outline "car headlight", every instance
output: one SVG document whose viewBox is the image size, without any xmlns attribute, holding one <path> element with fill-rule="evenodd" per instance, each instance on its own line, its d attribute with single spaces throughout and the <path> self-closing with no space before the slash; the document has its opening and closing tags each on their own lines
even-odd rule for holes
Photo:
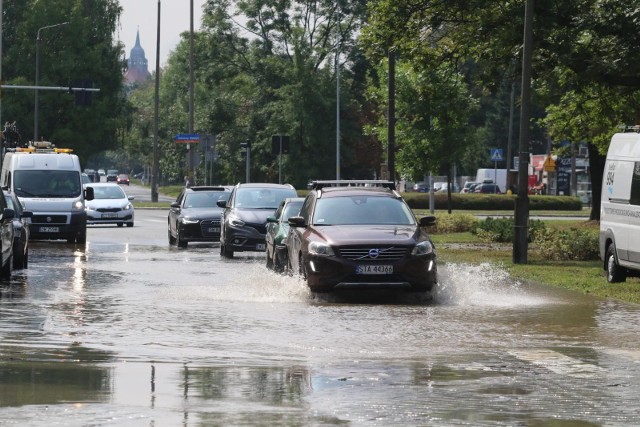
<svg viewBox="0 0 640 427">
<path fill-rule="evenodd" d="M 187 218 L 182 218 L 182 220 L 181 220 L 183 224 L 196 224 L 200 221 L 198 220 Z"/>
<path fill-rule="evenodd" d="M 127 203 L 129 204 L 125 205 L 123 209 L 129 211 L 127 210 L 132 210 L 133 208 L 132 204 L 131 203 Z"/>
<path fill-rule="evenodd" d="M 228 218 L 228 221 L 231 226 L 236 227 L 241 227 L 245 226 L 245 222 L 241 220 L 238 216 L 232 215 L 231 214 Z"/>
<path fill-rule="evenodd" d="M 313 255 L 326 256 L 336 256 L 331 246 L 325 243 L 317 242 L 311 242 L 309 245 L 309 253 Z"/>
<path fill-rule="evenodd" d="M 85 207 L 83 202 L 79 200 L 76 201 L 72 203 L 72 211 L 84 211 Z"/>
<path fill-rule="evenodd" d="M 411 255 L 427 255 L 433 253 L 433 246 L 430 241 L 426 240 L 422 242 L 421 242 L 416 245 L 412 251 Z"/>
</svg>

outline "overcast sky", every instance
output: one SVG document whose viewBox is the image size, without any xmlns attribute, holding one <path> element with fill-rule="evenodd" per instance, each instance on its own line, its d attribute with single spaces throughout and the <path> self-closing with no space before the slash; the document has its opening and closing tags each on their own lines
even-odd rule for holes
<svg viewBox="0 0 640 427">
<path fill-rule="evenodd" d="M 131 50 L 135 44 L 137 29 L 140 33 L 140 41 L 149 65 L 149 72 L 155 71 L 157 36 L 157 20 L 158 0 L 119 0 L 123 10 L 121 17 L 121 27 L 115 37 L 125 44 L 125 54 L 128 59 Z M 170 52 L 174 50 L 180 39 L 180 32 L 189 31 L 190 23 L 190 0 L 161 0 L 160 49 L 160 62 L 161 66 L 165 65 Z M 197 31 L 200 27 L 203 5 L 206 0 L 193 0 L 194 8 L 194 30 Z"/>
</svg>

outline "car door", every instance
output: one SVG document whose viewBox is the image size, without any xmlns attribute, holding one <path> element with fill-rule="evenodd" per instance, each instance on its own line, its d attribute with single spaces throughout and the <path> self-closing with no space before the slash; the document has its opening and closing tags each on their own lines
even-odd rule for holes
<svg viewBox="0 0 640 427">
<path fill-rule="evenodd" d="M 13 218 L 5 218 L 4 215 L 1 219 L 2 222 L 1 227 L 2 227 L 0 241 L 1 239 L 2 251 L 2 255 L 1 253 L 3 267 L 8 262 L 12 254 L 13 248 L 14 231 L 13 222 Z M 8 206 L 3 192 L 0 191 L 0 211 L 4 211 Z"/>
<path fill-rule="evenodd" d="M 177 223 L 177 219 L 181 212 L 181 210 L 185 196 L 183 190 L 178 197 L 175 202 L 179 207 L 173 207 L 175 206 L 170 207 L 169 214 L 169 228 L 172 235 L 177 235 L 177 228 L 176 230 Z"/>
</svg>

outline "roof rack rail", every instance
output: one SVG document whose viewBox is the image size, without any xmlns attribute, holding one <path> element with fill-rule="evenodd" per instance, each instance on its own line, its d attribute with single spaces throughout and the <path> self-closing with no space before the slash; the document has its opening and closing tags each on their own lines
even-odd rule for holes
<svg viewBox="0 0 640 427">
<path fill-rule="evenodd" d="M 620 127 L 624 133 L 631 132 L 640 133 L 640 125 L 623 125 L 625 126 L 620 126 Z"/>
<path fill-rule="evenodd" d="M 387 188 L 391 190 L 395 190 L 396 186 L 393 181 L 379 180 L 317 180 L 312 182 L 311 189 L 318 190 L 327 187 L 341 187 L 345 186 L 362 187 L 382 187 Z"/>
</svg>

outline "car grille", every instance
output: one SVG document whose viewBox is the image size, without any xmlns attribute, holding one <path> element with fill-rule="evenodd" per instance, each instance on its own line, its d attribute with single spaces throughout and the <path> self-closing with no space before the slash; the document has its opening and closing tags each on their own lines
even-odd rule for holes
<svg viewBox="0 0 640 427">
<path fill-rule="evenodd" d="M 100 212 L 119 212 L 123 209 L 119 208 L 98 208 L 97 211 Z"/>
<path fill-rule="evenodd" d="M 215 220 L 207 220 L 201 221 L 200 225 L 201 229 L 202 236 L 205 237 L 219 236 L 221 234 L 218 232 L 214 232 L 216 233 L 209 232 L 209 228 L 215 227 L 220 228 L 220 223 L 221 223 L 219 219 Z"/>
<path fill-rule="evenodd" d="M 393 246 L 389 247 L 376 247 L 368 246 L 366 247 L 345 247 L 339 248 L 340 255 L 346 259 L 356 261 L 394 261 L 402 259 L 408 252 L 408 247 L 397 247 Z M 378 252 L 378 256 L 374 255 Z"/>
<path fill-rule="evenodd" d="M 67 215 L 33 215 L 32 219 L 32 223 L 41 224 L 66 224 L 68 219 Z"/>
<path fill-rule="evenodd" d="M 261 234 L 265 235 L 266 233 L 266 224 L 246 224 L 249 226 L 255 229 Z"/>
</svg>

